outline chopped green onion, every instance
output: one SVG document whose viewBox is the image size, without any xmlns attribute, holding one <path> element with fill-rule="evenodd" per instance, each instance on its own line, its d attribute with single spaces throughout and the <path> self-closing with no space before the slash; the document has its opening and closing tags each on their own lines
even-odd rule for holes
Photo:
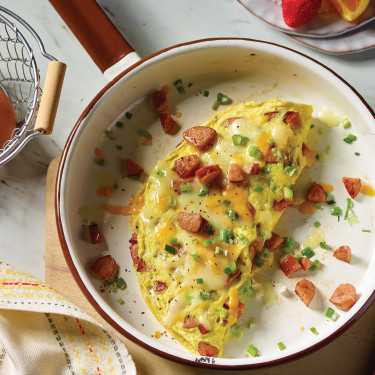
<svg viewBox="0 0 375 375">
<path fill-rule="evenodd" d="M 372 233 L 371 232 L 371 230 L 363 229 L 362 228 L 362 232 Z"/>
<path fill-rule="evenodd" d="M 315 327 L 311 327 L 310 330 L 314 335 L 319 335 L 319 334 Z"/>
<path fill-rule="evenodd" d="M 242 329 L 241 329 L 237 323 L 235 323 L 230 326 L 230 330 L 231 334 L 237 338 L 238 339 L 240 339 L 243 333 Z"/>
<path fill-rule="evenodd" d="M 239 299 L 241 302 L 245 302 L 249 297 L 255 294 L 254 290 L 252 287 L 252 282 L 250 277 L 249 277 L 244 281 L 243 285 L 238 288 Z"/>
<path fill-rule="evenodd" d="M 334 200 L 331 200 L 327 201 L 328 206 L 329 205 L 332 205 L 336 203 Z"/>
<path fill-rule="evenodd" d="M 119 122 L 115 122 L 117 123 L 115 124 L 117 128 L 122 128 L 123 127 L 123 123 L 118 121 Z"/>
<path fill-rule="evenodd" d="M 181 185 L 180 187 L 180 191 L 183 192 L 190 192 L 191 190 L 191 185 L 189 184 L 185 184 L 187 185 Z"/>
<path fill-rule="evenodd" d="M 131 119 L 132 115 L 132 113 L 128 112 L 127 113 L 126 111 L 125 116 L 127 119 Z"/>
<path fill-rule="evenodd" d="M 209 91 L 205 90 L 204 92 L 203 90 L 203 95 L 204 97 L 208 97 L 209 95 Z"/>
<path fill-rule="evenodd" d="M 331 211 L 331 215 L 336 216 L 342 215 L 341 214 L 342 210 L 337 206 L 336 206 L 332 208 L 331 207 L 330 213 Z"/>
<path fill-rule="evenodd" d="M 195 252 L 190 252 L 190 255 L 193 257 L 194 261 L 199 262 L 200 256 L 199 257 L 198 253 L 196 249 Z"/>
<path fill-rule="evenodd" d="M 271 138 L 268 142 L 271 147 L 275 146 L 275 141 L 272 139 Z"/>
<path fill-rule="evenodd" d="M 225 212 L 226 216 L 231 219 L 233 220 L 238 219 L 238 214 L 232 209 L 227 209 Z"/>
<path fill-rule="evenodd" d="M 237 238 L 238 238 L 239 241 L 243 244 L 247 243 L 248 242 L 249 242 L 246 236 L 245 237 L 242 233 L 240 234 L 239 234 Z"/>
<path fill-rule="evenodd" d="M 325 134 L 326 130 L 325 128 L 321 127 L 319 128 L 319 132 L 321 135 Z"/>
<path fill-rule="evenodd" d="M 266 232 L 262 231 L 260 232 L 260 236 L 264 238 L 265 237 L 265 233 Z"/>
<path fill-rule="evenodd" d="M 299 263 L 301 261 L 302 255 L 301 254 L 297 254 L 296 256 L 295 254 L 295 257 Z"/>
<path fill-rule="evenodd" d="M 220 104 L 216 99 L 213 103 L 211 108 L 213 109 L 211 110 L 216 110 L 219 106 Z"/>
<path fill-rule="evenodd" d="M 231 102 L 231 100 L 228 96 L 221 93 L 218 93 L 217 96 L 217 101 L 221 104 L 230 104 Z"/>
<path fill-rule="evenodd" d="M 256 267 L 260 268 L 264 266 L 264 262 L 263 261 L 259 256 L 260 255 L 256 255 L 254 258 L 254 263 L 258 266 Z"/>
<path fill-rule="evenodd" d="M 280 343 L 279 341 L 278 346 L 280 350 L 281 351 L 285 349 L 286 347 L 281 341 Z"/>
<path fill-rule="evenodd" d="M 157 171 L 156 174 L 160 177 L 164 177 L 166 175 L 165 171 Z"/>
<path fill-rule="evenodd" d="M 327 245 L 326 241 L 322 241 L 321 243 L 320 241 L 320 247 L 324 249 L 327 249 Z"/>
<path fill-rule="evenodd" d="M 225 256 L 227 256 L 228 252 L 228 250 L 221 248 L 218 246 L 216 246 L 215 249 L 215 254 L 221 254 Z"/>
<path fill-rule="evenodd" d="M 315 271 L 318 266 L 320 265 L 320 261 L 316 259 L 316 260 L 313 261 L 313 265 L 309 267 L 310 272 L 311 271 Z"/>
<path fill-rule="evenodd" d="M 116 149 L 118 150 L 122 150 L 123 147 L 120 145 L 116 145 Z"/>
<path fill-rule="evenodd" d="M 263 248 L 261 255 L 261 257 L 265 258 L 269 258 L 270 254 L 270 252 L 267 248 Z"/>
<path fill-rule="evenodd" d="M 173 237 L 169 238 L 169 243 L 177 243 L 178 241 L 176 237 Z"/>
<path fill-rule="evenodd" d="M 221 200 L 221 203 L 227 207 L 231 206 L 231 202 L 232 203 L 230 200 L 224 199 L 225 200 Z"/>
<path fill-rule="evenodd" d="M 114 130 L 107 130 L 105 131 L 105 135 L 106 135 L 108 139 L 112 140 L 112 141 L 116 139 L 116 137 L 113 131 Z"/>
<path fill-rule="evenodd" d="M 224 273 L 228 274 L 226 275 L 230 275 L 230 274 L 235 272 L 237 269 L 236 263 L 232 261 L 233 262 L 229 262 L 227 266 L 224 269 Z"/>
<path fill-rule="evenodd" d="M 289 165 L 284 168 L 284 173 L 291 177 L 292 176 L 298 173 L 298 166 L 296 162 L 293 162 L 292 165 Z"/>
<path fill-rule="evenodd" d="M 215 300 L 216 298 L 216 293 L 215 291 L 211 291 L 206 294 L 202 292 L 200 292 L 200 299 L 203 300 Z"/>
<path fill-rule="evenodd" d="M 115 282 L 117 287 L 118 288 L 122 290 L 124 290 L 126 288 L 126 284 L 125 280 L 121 277 L 117 279 L 116 280 Z"/>
<path fill-rule="evenodd" d="M 124 300 L 122 298 L 118 298 L 117 301 L 120 305 L 123 305 L 124 304 Z"/>
<path fill-rule="evenodd" d="M 318 209 L 321 209 L 322 206 L 320 202 L 316 202 L 318 203 L 315 203 L 315 207 Z"/>
<path fill-rule="evenodd" d="M 355 152 L 356 157 L 357 156 L 360 156 L 360 153 L 359 152 Z"/>
<path fill-rule="evenodd" d="M 149 131 L 145 130 L 140 130 L 139 132 L 140 136 L 144 138 L 148 138 L 151 137 L 151 133 L 150 135 Z"/>
<path fill-rule="evenodd" d="M 198 195 L 198 196 L 205 197 L 209 196 L 209 194 L 210 190 L 208 186 L 204 186 L 199 190 Z"/>
<path fill-rule="evenodd" d="M 355 135 L 351 134 L 350 134 L 345 138 L 343 139 L 344 141 L 345 142 L 349 144 L 350 144 L 358 138 Z"/>
<path fill-rule="evenodd" d="M 232 140 L 234 145 L 238 146 L 242 146 L 241 145 L 249 140 L 247 137 L 244 137 L 238 134 L 236 134 L 232 136 Z"/>
<path fill-rule="evenodd" d="M 163 254 L 160 254 L 161 259 L 164 261 L 167 259 L 167 254 L 165 253 L 161 253 Z"/>
<path fill-rule="evenodd" d="M 320 155 L 318 154 L 315 155 L 316 160 L 319 160 L 320 159 Z"/>
<path fill-rule="evenodd" d="M 332 318 L 335 312 L 335 310 L 329 307 L 328 306 L 327 312 L 326 310 L 325 316 L 329 318 Z"/>
<path fill-rule="evenodd" d="M 213 233 L 214 235 L 214 226 L 212 224 L 208 224 L 205 229 L 208 233 L 212 235 Z"/>
<path fill-rule="evenodd" d="M 360 223 L 359 219 L 357 215 L 353 215 L 351 216 L 346 219 L 349 225 L 352 226 L 356 224 Z"/>
<path fill-rule="evenodd" d="M 167 198 L 167 203 L 168 207 L 175 207 L 177 205 L 177 201 L 175 197 L 171 195 L 170 194 Z"/>
<path fill-rule="evenodd" d="M 251 344 L 247 349 L 247 351 L 251 356 L 256 357 L 258 353 L 258 349 L 253 345 Z"/>
<path fill-rule="evenodd" d="M 348 218 L 349 212 L 352 207 L 352 200 L 349 198 L 347 198 L 347 206 L 346 211 L 344 217 L 345 221 Z"/>
<path fill-rule="evenodd" d="M 249 155 L 259 160 L 260 159 L 262 155 L 258 148 L 256 147 L 258 146 L 250 146 L 248 149 L 248 151 Z"/>
<path fill-rule="evenodd" d="M 233 231 L 226 229 L 220 229 L 219 234 L 219 240 L 226 243 L 232 243 L 233 241 L 234 236 Z"/>
<path fill-rule="evenodd" d="M 312 124 L 310 125 L 310 129 L 314 128 L 315 126 L 316 125 Z"/>
<path fill-rule="evenodd" d="M 177 79 L 174 83 L 175 86 L 178 86 L 183 84 L 183 83 L 182 79 Z"/>
<path fill-rule="evenodd" d="M 185 92 L 185 90 L 183 86 L 182 85 L 180 86 L 176 86 L 177 90 L 180 94 L 184 94 Z"/>
<path fill-rule="evenodd" d="M 342 125 L 344 129 L 349 129 L 347 128 L 351 127 L 351 123 L 348 118 L 344 118 L 343 120 L 342 118 L 341 125 Z"/>
<path fill-rule="evenodd" d="M 257 186 L 254 190 L 254 192 L 261 193 L 263 191 L 263 187 L 259 185 L 260 186 Z"/>
<path fill-rule="evenodd" d="M 283 190 L 284 198 L 288 200 L 292 199 L 294 194 L 292 190 L 288 187 L 284 187 Z"/>
<path fill-rule="evenodd" d="M 284 240 L 284 244 L 287 246 L 293 246 L 295 243 L 295 239 L 292 237 L 285 237 Z"/>
<path fill-rule="evenodd" d="M 204 240 L 202 243 L 203 246 L 206 247 L 207 247 L 213 244 L 213 241 L 211 240 Z"/>
<path fill-rule="evenodd" d="M 256 326 L 256 322 L 249 321 L 251 322 L 248 322 L 246 326 L 247 326 L 248 329 L 251 329 L 251 327 L 255 327 Z"/>
<path fill-rule="evenodd" d="M 190 82 L 189 82 L 187 86 L 190 87 L 194 84 Z"/>
<path fill-rule="evenodd" d="M 100 166 L 104 166 L 105 164 L 105 160 L 101 159 L 96 159 L 96 163 Z"/>
<path fill-rule="evenodd" d="M 196 281 L 197 284 L 203 284 L 204 282 L 203 278 L 197 278 Z"/>
<path fill-rule="evenodd" d="M 313 224 L 314 227 L 317 228 L 321 226 L 321 223 L 319 221 L 315 221 Z"/>
<path fill-rule="evenodd" d="M 173 247 L 167 244 L 165 244 L 164 250 L 172 254 L 173 255 L 175 255 L 176 251 L 177 250 Z"/>
<path fill-rule="evenodd" d="M 312 251 L 310 247 L 308 247 L 304 248 L 301 252 L 303 256 L 304 255 L 306 258 L 310 258 L 314 256 L 315 255 L 314 251 Z"/>
</svg>

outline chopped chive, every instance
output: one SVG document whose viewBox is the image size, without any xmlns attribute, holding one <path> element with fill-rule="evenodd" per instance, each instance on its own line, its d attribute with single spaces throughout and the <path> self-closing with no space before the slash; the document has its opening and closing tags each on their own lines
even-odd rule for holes
<svg viewBox="0 0 375 375">
<path fill-rule="evenodd" d="M 224 274 L 225 272 L 228 276 L 229 275 L 237 270 L 237 267 L 235 262 L 231 261 L 232 262 L 229 262 L 227 266 L 224 269 Z"/>
<path fill-rule="evenodd" d="M 107 130 L 105 131 L 105 135 L 106 135 L 108 139 L 112 140 L 112 141 L 116 139 L 116 137 L 113 131 L 114 130 Z"/>
<path fill-rule="evenodd" d="M 295 257 L 299 263 L 301 261 L 302 255 L 301 254 L 297 254 L 296 256 L 295 254 Z"/>
<path fill-rule="evenodd" d="M 170 239 L 169 237 L 169 243 L 177 243 L 178 241 L 179 240 L 175 237 L 171 237 Z"/>
<path fill-rule="evenodd" d="M 319 335 L 319 334 L 315 327 L 311 327 L 310 330 L 314 335 Z"/>
<path fill-rule="evenodd" d="M 96 163 L 100 166 L 104 166 L 105 164 L 105 160 L 103 159 L 96 159 Z"/>
<path fill-rule="evenodd" d="M 176 251 L 177 250 L 173 247 L 167 244 L 165 244 L 164 250 L 172 254 L 173 255 L 175 255 Z"/>
<path fill-rule="evenodd" d="M 191 190 L 191 185 L 189 184 L 185 184 L 187 185 L 181 185 L 180 187 L 180 191 L 183 192 L 190 192 Z"/>
<path fill-rule="evenodd" d="M 280 350 L 281 351 L 285 349 L 286 347 L 281 341 L 280 343 L 279 341 L 278 346 Z"/>
<path fill-rule="evenodd" d="M 259 256 L 260 255 L 256 255 L 254 258 L 254 262 L 258 268 L 260 268 L 264 266 L 264 262 L 263 261 Z"/>
<path fill-rule="evenodd" d="M 241 145 L 249 140 L 247 137 L 242 136 L 238 134 L 236 134 L 232 136 L 232 140 L 233 144 L 237 146 L 241 146 Z"/>
<path fill-rule="evenodd" d="M 319 267 L 320 263 L 320 261 L 316 259 L 316 260 L 313 261 L 313 265 L 309 267 L 310 272 L 311 271 L 314 271 Z"/>
<path fill-rule="evenodd" d="M 344 129 L 349 129 L 347 128 L 351 127 L 351 123 L 348 118 L 344 118 L 341 122 L 341 126 L 342 125 Z"/>
<path fill-rule="evenodd" d="M 249 321 L 251 322 L 248 322 L 246 326 L 247 326 L 248 329 L 252 328 L 250 327 L 255 327 L 256 326 L 256 322 Z"/>
<path fill-rule="evenodd" d="M 261 186 L 257 186 L 254 190 L 254 192 L 261 193 L 263 191 L 263 187 Z"/>
<path fill-rule="evenodd" d="M 315 207 L 318 209 L 321 209 L 322 206 L 320 202 L 316 202 L 318 203 L 315 203 Z"/>
<path fill-rule="evenodd" d="M 243 244 L 247 243 L 248 242 L 249 242 L 246 236 L 241 233 L 241 234 L 238 235 L 237 239 Z"/>
<path fill-rule="evenodd" d="M 177 201 L 175 197 L 171 195 L 170 194 L 167 198 L 167 203 L 168 207 L 175 207 L 177 205 Z"/>
<path fill-rule="evenodd" d="M 271 147 L 275 146 L 275 141 L 272 139 L 271 138 L 268 142 Z"/>
<path fill-rule="evenodd" d="M 249 155 L 259 160 L 260 159 L 262 155 L 258 148 L 256 147 L 258 146 L 250 146 L 248 149 L 248 151 Z"/>
<path fill-rule="evenodd" d="M 213 244 L 213 241 L 211 240 L 204 240 L 202 243 L 203 246 L 206 247 L 207 247 Z"/>
<path fill-rule="evenodd" d="M 231 206 L 231 202 L 232 203 L 230 200 L 224 199 L 225 200 L 221 200 L 221 203 L 227 207 Z"/>
<path fill-rule="evenodd" d="M 203 278 L 197 278 L 196 281 L 197 284 L 203 284 L 204 282 Z"/>
<path fill-rule="evenodd" d="M 194 261 L 199 262 L 200 256 L 199 257 L 198 253 L 196 249 L 195 252 L 190 252 L 190 255 L 193 257 Z"/>
<path fill-rule="evenodd" d="M 213 103 L 211 108 L 213 109 L 211 110 L 216 110 L 219 106 L 220 104 L 216 99 Z"/>
<path fill-rule="evenodd" d="M 126 288 L 126 284 L 125 280 L 121 277 L 119 277 L 115 282 L 118 289 L 124 290 Z"/>
<path fill-rule="evenodd" d="M 326 310 L 325 316 L 329 318 L 332 318 L 334 313 L 335 313 L 335 310 L 329 307 L 328 306 L 327 312 Z"/>
<path fill-rule="evenodd" d="M 362 233 L 363 232 L 371 233 L 371 230 L 366 229 L 362 229 Z"/>
<path fill-rule="evenodd" d="M 128 112 L 127 113 L 126 111 L 125 116 L 127 119 L 131 119 L 132 115 L 132 113 Z"/>
<path fill-rule="evenodd" d="M 175 86 L 178 86 L 183 84 L 183 83 L 182 79 L 177 79 L 174 83 Z"/>
<path fill-rule="evenodd" d="M 215 249 L 215 254 L 221 254 L 225 256 L 227 256 L 228 252 L 228 250 L 221 248 L 218 246 L 216 246 Z"/>
<path fill-rule="evenodd" d="M 116 149 L 118 150 L 122 150 L 123 147 L 120 145 L 116 145 Z"/>
<path fill-rule="evenodd" d="M 117 123 L 115 124 L 117 128 L 122 128 L 123 127 L 123 123 L 118 121 L 119 122 L 115 122 Z"/>
<path fill-rule="evenodd" d="M 221 104 L 229 104 L 231 103 L 231 99 L 226 95 L 221 93 L 219 93 L 218 92 L 216 100 Z"/>
<path fill-rule="evenodd" d="M 284 240 L 284 244 L 289 247 L 289 246 L 293 246 L 295 243 L 295 239 L 292 237 L 285 237 Z"/>
<path fill-rule="evenodd" d="M 355 152 L 356 157 L 357 156 L 360 156 L 360 153 L 359 152 Z"/>
<path fill-rule="evenodd" d="M 292 199 L 294 194 L 292 190 L 288 187 L 283 187 L 283 191 L 284 197 L 285 199 L 290 200 Z"/>
<path fill-rule="evenodd" d="M 319 132 L 322 136 L 323 135 L 326 133 L 326 129 L 322 127 L 319 128 Z"/>
<path fill-rule="evenodd" d="M 357 138 L 355 135 L 351 134 L 350 134 L 345 138 L 343 139 L 344 141 L 345 142 L 349 144 L 350 144 L 354 141 L 358 139 Z"/>
<path fill-rule="evenodd" d="M 228 244 L 233 242 L 233 240 L 234 236 L 233 231 L 226 229 L 220 229 L 219 234 L 219 240 L 223 242 L 228 243 Z"/>
<path fill-rule="evenodd" d="M 227 209 L 225 212 L 226 216 L 231 219 L 234 220 L 238 219 L 238 214 L 232 209 Z"/>
<path fill-rule="evenodd" d="M 307 247 L 305 248 L 301 251 L 302 255 L 303 255 L 307 258 L 310 258 L 314 256 L 315 254 L 313 250 L 312 251 L 310 247 Z"/>
<path fill-rule="evenodd" d="M 165 253 L 161 253 L 163 254 L 160 254 L 161 259 L 164 261 L 167 259 L 167 254 Z"/>
<path fill-rule="evenodd" d="M 198 196 L 205 197 L 209 196 L 209 194 L 210 190 L 208 186 L 204 186 L 199 190 L 198 195 Z"/>
<path fill-rule="evenodd" d="M 190 82 L 189 82 L 187 86 L 190 87 L 194 84 Z"/>
<path fill-rule="evenodd" d="M 320 159 L 320 155 L 317 153 L 315 156 L 316 160 L 319 160 Z"/>
<path fill-rule="evenodd" d="M 332 207 L 330 211 L 331 213 L 331 215 L 336 216 L 340 216 L 342 211 L 338 206 L 333 206 L 335 207 Z"/>
<path fill-rule="evenodd" d="M 321 223 L 319 221 L 315 221 L 313 224 L 314 227 L 317 228 L 321 226 Z"/>
<path fill-rule="evenodd" d="M 200 299 L 203 300 L 215 300 L 216 298 L 216 292 L 214 291 L 212 291 L 207 293 L 200 292 Z"/>
<path fill-rule="evenodd" d="M 164 177 L 166 175 L 165 171 L 157 171 L 156 174 L 160 177 Z"/>
<path fill-rule="evenodd" d="M 258 350 L 252 343 L 247 349 L 247 351 L 251 356 L 256 357 L 258 354 Z"/>
<path fill-rule="evenodd" d="M 123 305 L 124 304 L 124 300 L 122 298 L 118 298 L 117 301 L 120 305 Z"/>
<path fill-rule="evenodd" d="M 260 236 L 264 238 L 265 237 L 265 233 L 266 232 L 262 231 L 260 232 Z"/>
<path fill-rule="evenodd" d="M 140 136 L 144 138 L 152 137 L 151 136 L 151 135 L 149 131 L 145 130 L 140 130 L 139 133 Z"/>
<path fill-rule="evenodd" d="M 204 92 L 203 90 L 203 95 L 204 97 L 208 97 L 209 95 L 209 91 L 205 90 Z"/>
<path fill-rule="evenodd" d="M 327 245 L 326 241 L 322 241 L 321 243 L 320 241 L 320 247 L 324 249 L 327 249 Z"/>
<path fill-rule="evenodd" d="M 176 86 L 177 90 L 180 94 L 184 94 L 185 92 L 185 90 L 183 86 L 182 85 L 180 86 Z"/>
<path fill-rule="evenodd" d="M 315 126 L 316 125 L 312 124 L 310 125 L 310 129 L 314 128 Z"/>
<path fill-rule="evenodd" d="M 332 205 L 336 203 L 334 200 L 331 200 L 327 201 L 328 206 L 329 205 Z"/>
<path fill-rule="evenodd" d="M 237 339 L 241 338 L 242 334 L 243 334 L 242 330 L 238 324 L 236 323 L 235 323 L 230 326 L 230 330 L 231 334 L 237 338 Z"/>
<path fill-rule="evenodd" d="M 263 248 L 261 255 L 261 257 L 265 258 L 269 258 L 270 254 L 270 252 L 267 248 Z"/>
<path fill-rule="evenodd" d="M 214 235 L 214 226 L 212 224 L 208 224 L 205 229 L 206 229 L 207 232 L 212 235 L 213 233 Z"/>
<path fill-rule="evenodd" d="M 347 198 L 347 204 L 346 211 L 344 217 L 345 221 L 348 218 L 349 212 L 352 206 L 352 200 L 349 198 Z"/>
</svg>

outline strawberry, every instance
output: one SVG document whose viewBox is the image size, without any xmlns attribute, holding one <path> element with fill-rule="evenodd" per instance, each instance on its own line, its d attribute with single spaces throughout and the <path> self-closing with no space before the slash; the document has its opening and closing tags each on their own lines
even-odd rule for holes
<svg viewBox="0 0 375 375">
<path fill-rule="evenodd" d="M 290 27 L 295 28 L 303 25 L 309 21 L 317 12 L 321 6 L 323 0 L 282 0 L 282 11 L 284 20 L 286 24 Z"/>
</svg>

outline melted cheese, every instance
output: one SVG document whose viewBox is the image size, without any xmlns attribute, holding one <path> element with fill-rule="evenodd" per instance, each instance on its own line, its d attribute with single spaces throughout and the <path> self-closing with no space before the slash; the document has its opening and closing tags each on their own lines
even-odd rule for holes
<svg viewBox="0 0 375 375">
<path fill-rule="evenodd" d="M 288 147 L 288 142 L 289 138 L 293 136 L 293 133 L 291 129 L 287 126 L 282 124 L 275 125 L 272 131 L 272 137 L 275 142 L 276 147 L 282 151 L 287 151 Z"/>
<path fill-rule="evenodd" d="M 325 235 L 323 231 L 319 228 L 313 228 L 310 233 L 310 234 L 307 238 L 303 240 L 302 245 L 302 249 L 308 247 L 312 249 L 313 249 L 317 248 L 320 244 L 321 241 L 322 243 L 325 239 Z"/>
</svg>

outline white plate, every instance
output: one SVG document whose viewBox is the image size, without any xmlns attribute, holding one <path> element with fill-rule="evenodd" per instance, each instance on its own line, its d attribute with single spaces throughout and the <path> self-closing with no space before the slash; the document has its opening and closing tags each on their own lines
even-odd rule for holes
<svg viewBox="0 0 375 375">
<path fill-rule="evenodd" d="M 248 40 L 237 39 L 201 41 L 173 48 L 144 60 L 116 83 L 112 82 L 94 100 L 84 113 L 74 129 L 63 153 L 57 184 L 57 216 L 61 244 L 70 267 L 80 286 L 90 301 L 102 316 L 119 331 L 145 347 L 165 357 L 179 362 L 217 368 L 249 368 L 278 363 L 308 353 L 333 339 L 360 316 L 374 297 L 375 279 L 374 223 L 375 199 L 361 195 L 356 200 L 354 210 L 362 222 L 350 228 L 343 219 L 339 224 L 326 207 L 309 218 L 292 210 L 284 214 L 278 229 L 282 235 L 293 235 L 299 242 L 308 235 L 315 220 L 320 220 L 328 243 L 333 249 L 344 244 L 353 247 L 353 264 L 346 264 L 333 258 L 331 251 L 316 249 L 317 258 L 325 265 L 322 269 L 307 276 L 317 286 L 317 295 L 309 309 L 293 293 L 295 283 L 306 275 L 302 272 L 287 279 L 275 264 L 267 273 L 273 281 L 286 284 L 291 293 L 285 296 L 280 295 L 276 304 L 267 308 L 260 299 L 250 298 L 240 325 L 253 318 L 258 323 L 255 329 L 246 330 L 241 340 L 230 339 L 225 347 L 225 358 L 212 358 L 198 357 L 190 353 L 167 333 L 159 339 L 151 337 L 155 331 L 165 332 L 142 300 L 129 252 L 129 239 L 131 235 L 128 217 L 109 215 L 96 219 L 108 243 L 109 252 L 120 265 L 120 274 L 128 285 L 126 293 L 101 293 L 101 283 L 89 271 L 88 265 L 95 259 L 107 253 L 86 242 L 82 235 L 82 222 L 76 213 L 79 207 L 107 203 L 125 206 L 129 197 L 141 188 L 141 183 L 119 177 L 120 157 L 135 159 L 149 174 L 157 159 L 161 158 L 181 141 L 181 131 L 175 136 L 168 136 L 163 133 L 149 101 L 150 94 L 167 83 L 173 88 L 168 103 L 183 115 L 177 120 L 183 129 L 203 123 L 216 113 L 210 108 L 217 92 L 222 92 L 232 98 L 234 104 L 246 101 L 276 98 L 312 104 L 314 108 L 314 117 L 324 105 L 352 120 L 351 132 L 359 137 L 352 146 L 341 141 L 348 132 L 341 128 L 334 128 L 327 132 L 322 149 L 331 144 L 332 150 L 327 163 L 318 163 L 311 173 L 314 178 L 335 185 L 334 197 L 340 207 L 345 208 L 347 194 L 340 179 L 344 176 L 359 177 L 375 186 L 375 172 L 365 160 L 375 159 L 375 115 L 363 100 L 344 81 L 322 65 L 294 51 L 268 43 Z M 350 282 L 357 288 L 359 299 L 349 312 L 339 312 L 339 318 L 335 323 L 323 315 L 329 305 L 328 299 L 339 284 Z M 96 172 L 106 170 L 118 176 L 119 187 L 115 195 L 108 200 L 96 197 L 94 182 Z M 134 114 L 130 120 L 124 119 L 124 128 L 112 127 L 117 137 L 112 142 L 103 135 L 104 131 L 122 117 L 127 110 Z M 154 140 L 152 147 L 140 146 L 139 128 L 150 130 Z M 94 163 L 94 147 L 103 147 L 107 164 L 102 168 Z M 186 94 L 181 95 L 173 87 L 173 81 L 179 78 L 185 82 Z M 249 343 L 259 348 L 261 356 L 245 358 Z M 283 341 L 287 348 L 281 352 L 277 346 L 278 341 Z M 310 332 L 312 325 L 319 331 L 318 337 Z M 201 90 L 210 90 L 209 98 L 202 96 Z M 124 306 L 117 303 L 118 297 L 124 298 Z M 361 233 L 363 229 L 371 229 L 372 233 Z M 355 151 L 361 151 L 361 157 L 354 156 Z M 115 145 L 122 145 L 123 150 L 117 150 Z M 142 69 L 142 80 L 138 77 Z"/>
<path fill-rule="evenodd" d="M 306 24 L 297 28 L 291 28 L 285 24 L 282 14 L 281 0 L 238 0 L 241 4 L 253 14 L 262 20 L 286 33 L 300 36 L 304 36 L 312 38 L 323 38 L 337 36 L 355 30 L 360 27 L 375 20 L 375 1 L 372 0 L 364 13 L 356 20 L 352 22 L 345 21 L 335 10 L 328 0 L 323 0 L 321 8 L 315 16 Z"/>
</svg>

